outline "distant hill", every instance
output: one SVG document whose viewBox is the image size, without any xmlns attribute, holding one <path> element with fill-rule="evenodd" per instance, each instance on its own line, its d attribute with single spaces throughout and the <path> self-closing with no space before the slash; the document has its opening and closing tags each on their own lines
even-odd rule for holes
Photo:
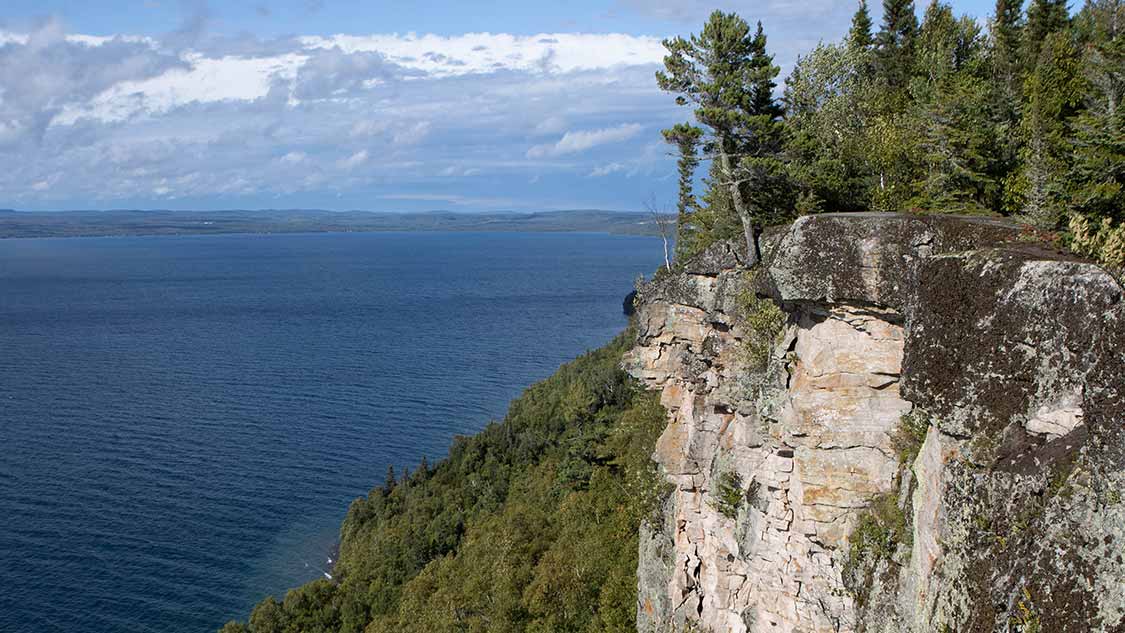
<svg viewBox="0 0 1125 633">
<path fill-rule="evenodd" d="M 566 210 L 539 212 L 462 213 L 443 211 L 412 213 L 353 211 L 339 212 L 319 210 L 237 210 L 215 211 L 115 210 L 103 211 L 14 212 L 0 210 L 0 238 L 156 235 L 182 235 L 256 233 L 411 231 L 598 232 L 638 235 L 658 235 L 656 222 L 648 214 L 597 210 Z"/>
</svg>

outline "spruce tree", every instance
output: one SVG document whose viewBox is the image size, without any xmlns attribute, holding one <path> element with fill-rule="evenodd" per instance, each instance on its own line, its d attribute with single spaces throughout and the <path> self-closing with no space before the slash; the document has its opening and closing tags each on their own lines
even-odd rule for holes
<svg viewBox="0 0 1125 633">
<path fill-rule="evenodd" d="M 880 79 L 893 90 L 904 89 L 909 79 L 913 64 L 913 47 L 918 25 L 913 0 L 883 0 L 884 11 L 882 27 L 875 39 L 876 49 L 876 68 Z"/>
<path fill-rule="evenodd" d="M 1019 120 L 1023 94 L 1024 66 L 1022 56 L 1022 41 L 1024 27 L 1021 8 L 1022 0 L 996 0 L 994 16 L 990 22 L 989 75 L 989 123 L 995 143 L 995 148 L 990 175 L 996 182 L 1002 182 L 1016 167 L 1020 149 Z M 989 206 L 1000 207 L 1000 200 L 995 200 Z M 998 192 L 1002 199 L 1004 194 Z"/>
<path fill-rule="evenodd" d="M 1023 64 L 1029 73 L 1039 61 L 1041 48 L 1048 35 L 1064 30 L 1069 25 L 1069 16 L 1067 8 L 1067 0 L 1031 0 L 1027 13 L 1027 26 L 1025 30 Z"/>
<path fill-rule="evenodd" d="M 1090 0 L 1079 16 L 1086 25 L 1088 43 L 1085 48 L 1082 66 L 1086 87 L 1084 102 L 1085 110 L 1074 122 L 1069 179 L 1072 212 L 1097 220 L 1125 222 L 1125 86 L 1125 5 L 1122 0 Z"/>
<path fill-rule="evenodd" d="M 911 91 L 914 102 L 924 169 L 914 187 L 916 194 L 912 206 L 939 212 L 971 212 L 981 210 L 995 186 L 988 173 L 989 158 L 993 146 L 988 117 L 989 99 L 983 61 L 983 45 L 979 27 L 971 20 L 954 18 L 951 6 L 935 1 L 928 6 L 917 40 L 917 68 Z"/>
<path fill-rule="evenodd" d="M 700 161 L 698 153 L 703 136 L 703 129 L 683 122 L 662 131 L 665 141 L 677 147 L 678 156 L 678 191 L 676 245 L 676 260 L 681 261 L 695 251 L 696 238 L 692 216 L 699 206 L 693 193 L 695 173 Z"/>
<path fill-rule="evenodd" d="M 860 0 L 858 8 L 853 16 L 851 26 L 848 37 L 848 44 L 853 48 L 859 50 L 864 50 L 871 46 L 873 42 L 872 31 L 872 22 L 869 13 L 866 0 Z"/>
<path fill-rule="evenodd" d="M 1001 83 L 1006 91 L 1017 101 L 1021 82 L 1021 62 L 1020 55 L 1022 28 L 1021 0 L 996 0 L 993 19 L 990 23 L 991 46 L 991 59 L 995 80 Z"/>
<path fill-rule="evenodd" d="M 1081 58 L 1067 32 L 1054 32 L 1047 36 L 1040 49 L 1039 58 L 1025 85 L 1026 100 L 1021 125 L 1021 133 L 1024 145 L 1021 151 L 1021 167 L 1009 192 L 1016 198 L 1010 203 L 1028 220 L 1040 228 L 1054 229 L 1062 218 L 1067 189 L 1066 176 L 1069 145 L 1067 134 L 1069 126 L 1081 103 L 1085 86 L 1081 74 Z"/>
<path fill-rule="evenodd" d="M 741 131 L 746 149 L 745 154 L 740 163 L 740 171 L 746 174 L 749 192 L 749 206 L 753 223 L 759 227 L 781 221 L 791 213 L 784 167 L 781 157 L 784 129 L 781 119 L 784 110 L 774 95 L 777 86 L 776 79 L 780 71 L 767 49 L 767 38 L 759 20 L 751 45 L 751 54 L 747 76 L 751 98 L 745 125 Z"/>
</svg>

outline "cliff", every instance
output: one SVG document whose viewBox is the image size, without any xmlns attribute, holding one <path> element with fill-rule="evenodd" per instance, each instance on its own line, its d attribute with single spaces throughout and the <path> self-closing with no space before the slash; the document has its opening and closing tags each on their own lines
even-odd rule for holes
<svg viewBox="0 0 1125 633">
<path fill-rule="evenodd" d="M 1125 463 L 1125 304 L 1121 285 L 1100 267 L 1034 247 L 1012 225 L 983 219 L 850 214 L 805 217 L 763 237 L 765 264 L 748 272 L 736 245 L 722 244 L 638 290 L 638 342 L 622 361 L 627 371 L 661 396 L 669 418 L 652 456 L 673 488 L 659 519 L 641 527 L 637 625 L 640 631 L 841 632 L 1125 631 L 1125 509 L 1121 497 Z"/>
</svg>

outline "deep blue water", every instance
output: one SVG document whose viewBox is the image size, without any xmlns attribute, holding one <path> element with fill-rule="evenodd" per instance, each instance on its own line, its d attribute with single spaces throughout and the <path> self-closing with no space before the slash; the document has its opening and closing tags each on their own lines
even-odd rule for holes
<svg viewBox="0 0 1125 633">
<path fill-rule="evenodd" d="M 621 303 L 636 276 L 656 268 L 660 250 L 652 238 L 581 234 L 349 234 L 0 240 L 0 632 L 210 632 L 232 617 L 245 617 L 257 599 L 317 577 L 350 500 L 382 481 L 386 468 L 444 456 L 453 434 L 471 434 L 502 413 L 522 388 L 551 374 L 560 363 L 606 342 L 625 326 Z"/>
</svg>

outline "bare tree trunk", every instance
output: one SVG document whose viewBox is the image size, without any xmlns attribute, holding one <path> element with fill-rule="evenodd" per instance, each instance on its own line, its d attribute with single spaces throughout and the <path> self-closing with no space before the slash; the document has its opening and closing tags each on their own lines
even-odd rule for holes
<svg viewBox="0 0 1125 633">
<path fill-rule="evenodd" d="M 659 230 L 663 243 L 664 260 L 666 269 L 670 272 L 672 270 L 669 246 L 669 237 L 673 230 L 672 223 L 668 218 L 664 209 L 657 201 L 655 194 L 650 194 L 650 198 L 643 203 Z M 678 241 L 679 222 L 677 218 L 675 229 Z"/>
<path fill-rule="evenodd" d="M 753 223 L 753 219 L 742 195 L 739 182 L 734 173 L 730 163 L 730 159 L 724 147 L 720 152 L 720 161 L 727 180 L 729 184 L 732 201 L 742 223 L 747 247 L 747 266 L 752 267 L 758 264 L 760 260 L 756 230 Z"/>
</svg>

